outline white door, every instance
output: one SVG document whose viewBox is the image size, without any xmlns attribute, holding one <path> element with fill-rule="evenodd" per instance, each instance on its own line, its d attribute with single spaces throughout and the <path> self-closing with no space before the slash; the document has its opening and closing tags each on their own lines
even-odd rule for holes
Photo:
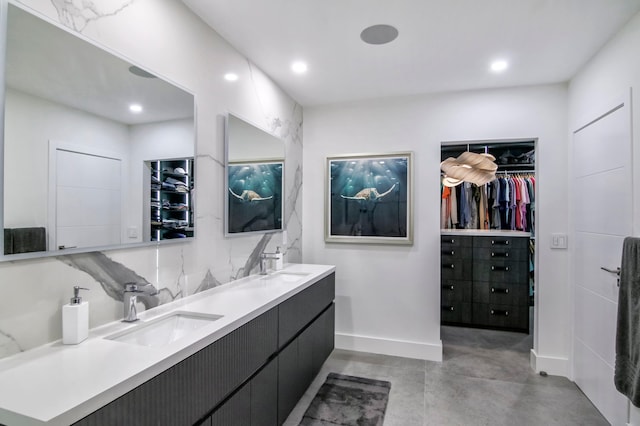
<svg viewBox="0 0 640 426">
<path fill-rule="evenodd" d="M 53 250 L 80 247 L 95 247 L 120 244 L 121 240 L 121 160 L 113 158 L 56 148 L 55 222 L 56 226 Z"/>
<path fill-rule="evenodd" d="M 627 422 L 628 400 L 614 388 L 615 341 L 618 289 L 616 275 L 605 271 L 601 267 L 615 270 L 620 264 L 623 238 L 632 234 L 632 196 L 631 127 L 629 102 L 625 99 L 613 107 L 602 111 L 600 117 L 593 117 L 594 121 L 574 132 L 572 153 L 573 175 L 570 198 L 574 240 L 572 246 L 572 266 L 574 289 L 573 369 L 575 382 L 612 425 L 623 425 Z"/>
</svg>

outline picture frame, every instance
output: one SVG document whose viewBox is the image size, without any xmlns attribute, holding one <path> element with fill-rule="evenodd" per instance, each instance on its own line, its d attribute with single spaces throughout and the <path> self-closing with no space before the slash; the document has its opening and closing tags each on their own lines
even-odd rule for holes
<svg viewBox="0 0 640 426">
<path fill-rule="evenodd" d="M 400 244 L 409 245 L 413 244 L 413 152 L 382 154 L 356 154 L 326 157 L 325 200 L 325 241 L 333 243 Z"/>
<path fill-rule="evenodd" d="M 227 201 L 226 230 L 228 235 L 239 235 L 249 232 L 275 232 L 283 230 L 284 161 L 261 161 L 229 163 L 227 169 Z"/>
</svg>

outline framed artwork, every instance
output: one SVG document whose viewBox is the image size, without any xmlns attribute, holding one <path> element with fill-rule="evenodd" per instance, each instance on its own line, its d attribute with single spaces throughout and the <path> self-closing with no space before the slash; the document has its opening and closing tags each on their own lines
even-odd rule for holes
<svg viewBox="0 0 640 426">
<path fill-rule="evenodd" d="M 283 195 L 283 161 L 263 162 L 232 163 L 228 164 L 228 187 L 227 196 L 228 200 L 227 229 L 228 234 L 234 234 L 252 232 L 278 231 L 282 230 Z"/>
<path fill-rule="evenodd" d="M 364 154 L 328 157 L 326 167 L 325 239 L 328 242 L 390 244 L 413 244 L 412 201 L 413 182 L 412 177 L 412 152 L 390 154 Z"/>
</svg>

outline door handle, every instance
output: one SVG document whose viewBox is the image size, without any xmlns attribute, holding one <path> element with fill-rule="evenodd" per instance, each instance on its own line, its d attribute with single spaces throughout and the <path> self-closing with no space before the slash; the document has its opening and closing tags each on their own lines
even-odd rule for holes
<svg viewBox="0 0 640 426">
<path fill-rule="evenodd" d="M 599 268 L 609 273 L 615 274 L 617 277 L 617 285 L 619 288 L 620 284 L 620 278 L 621 268 L 619 267 L 616 268 L 616 270 L 614 270 L 604 267 Z"/>
</svg>

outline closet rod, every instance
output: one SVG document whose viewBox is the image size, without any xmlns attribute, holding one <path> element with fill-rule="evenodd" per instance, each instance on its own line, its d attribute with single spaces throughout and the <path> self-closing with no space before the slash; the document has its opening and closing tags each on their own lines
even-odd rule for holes
<svg viewBox="0 0 640 426">
<path fill-rule="evenodd" d="M 511 171 L 500 170 L 496 171 L 496 175 L 497 174 L 501 173 L 506 175 L 507 174 L 526 174 L 524 173 L 534 174 L 536 173 L 535 170 L 513 170 Z"/>
</svg>

